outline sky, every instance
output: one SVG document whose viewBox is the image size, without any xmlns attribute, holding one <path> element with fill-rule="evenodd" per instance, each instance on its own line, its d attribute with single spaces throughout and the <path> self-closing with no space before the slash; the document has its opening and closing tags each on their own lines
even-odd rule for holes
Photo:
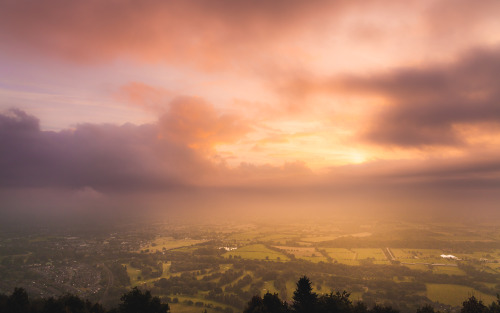
<svg viewBox="0 0 500 313">
<path fill-rule="evenodd" d="M 49 0 L 45 1 L 5 0 L 0 2 L 0 198 L 0 213 L 6 216 L 16 213 L 53 216 L 106 209 L 149 214 L 150 210 L 168 215 L 184 212 L 188 217 L 214 215 L 255 217 L 273 213 L 277 216 L 340 214 L 459 216 L 498 216 L 500 212 L 500 84 L 500 1 L 434 0 L 313 1 L 283 0 L 88 1 Z"/>
</svg>

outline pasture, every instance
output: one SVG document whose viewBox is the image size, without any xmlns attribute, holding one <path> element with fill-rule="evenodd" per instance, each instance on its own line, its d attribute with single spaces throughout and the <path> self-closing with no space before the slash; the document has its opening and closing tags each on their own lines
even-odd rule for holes
<svg viewBox="0 0 500 313">
<path fill-rule="evenodd" d="M 247 242 L 254 240 L 261 235 L 261 232 L 257 231 L 247 231 L 245 232 L 232 233 L 226 237 L 226 240 L 232 241 Z"/>
<path fill-rule="evenodd" d="M 481 292 L 465 286 L 452 284 L 426 284 L 427 289 L 426 294 L 429 299 L 433 301 L 437 301 L 441 303 L 450 305 L 455 306 L 461 306 L 464 301 L 469 297 L 473 295 L 477 298 L 481 300 L 486 304 L 490 304 L 497 299 L 492 295 L 485 294 Z"/>
<path fill-rule="evenodd" d="M 352 251 L 356 254 L 355 259 L 359 260 L 368 259 L 373 259 L 376 261 L 383 261 L 387 260 L 386 256 L 385 255 L 381 249 L 363 248 L 352 249 Z"/>
<path fill-rule="evenodd" d="M 301 240 L 305 242 L 316 243 L 321 242 L 334 240 L 338 238 L 340 236 L 332 235 L 324 235 L 322 236 L 313 236 L 303 237 Z"/>
<path fill-rule="evenodd" d="M 433 266 L 432 269 L 434 274 L 445 274 L 450 275 L 465 276 L 466 274 L 465 272 L 457 267 L 453 266 Z"/>
<path fill-rule="evenodd" d="M 353 250 L 342 248 L 326 248 L 325 250 L 330 257 L 335 260 L 339 263 L 342 263 L 349 264 L 345 262 L 347 261 L 351 261 L 355 260 L 356 254 Z"/>
<path fill-rule="evenodd" d="M 474 260 L 476 261 L 481 259 L 485 259 L 492 260 L 500 257 L 493 251 L 491 252 L 486 252 L 474 251 L 476 252 L 466 253 L 460 253 L 456 254 L 457 257 L 464 260 Z"/>
<path fill-rule="evenodd" d="M 223 254 L 224 258 L 235 257 L 240 257 L 244 259 L 260 260 L 289 261 L 289 258 L 283 254 L 268 248 L 262 244 L 253 244 L 236 249 Z"/>
<path fill-rule="evenodd" d="M 272 242 L 278 244 L 286 244 L 287 241 L 300 239 L 297 235 L 291 234 L 266 234 L 264 235 L 256 238 L 260 241 L 263 242 Z"/>
<path fill-rule="evenodd" d="M 161 277 L 148 279 L 144 279 L 140 269 L 135 268 L 130 265 L 130 263 L 125 264 L 121 264 L 127 267 L 127 273 L 130 279 L 131 286 L 135 287 L 136 286 L 144 285 L 145 284 L 152 283 L 157 280 L 161 278 L 168 278 L 169 276 L 170 262 L 166 263 L 163 263 L 163 272 Z"/>
<path fill-rule="evenodd" d="M 138 252 L 147 251 L 153 253 L 157 251 L 170 250 L 183 247 L 189 247 L 204 242 L 203 240 L 198 240 L 186 238 L 187 239 L 177 239 L 170 237 L 159 237 L 149 244 L 141 248 Z"/>
<path fill-rule="evenodd" d="M 411 260 L 413 261 L 421 259 L 441 259 L 440 256 L 444 251 L 437 249 L 401 249 L 391 248 L 392 253 L 397 260 Z"/>
<path fill-rule="evenodd" d="M 316 251 L 316 249 L 312 247 L 303 247 L 281 246 L 274 246 L 277 248 L 284 250 L 288 253 L 292 254 L 298 259 L 303 259 L 312 262 L 317 263 L 321 261 L 326 262 L 328 261 L 320 252 Z"/>
<path fill-rule="evenodd" d="M 500 273 L 500 263 L 486 263 L 485 266 L 489 268 L 491 270 L 496 273 Z"/>
<path fill-rule="evenodd" d="M 445 259 L 440 256 L 442 254 L 448 254 L 450 253 L 445 253 L 441 250 L 437 249 L 400 249 L 390 248 L 391 251 L 396 259 L 397 260 L 403 263 L 425 263 L 431 264 L 435 263 L 440 264 L 456 264 L 456 260 L 449 259 Z M 455 256 L 459 257 L 458 255 Z"/>
<path fill-rule="evenodd" d="M 326 248 L 325 250 L 332 259 L 338 263 L 349 265 L 359 265 L 360 261 L 368 259 L 372 260 L 374 264 L 389 264 L 390 262 L 386 257 L 382 249 L 374 248 L 358 248 L 354 249 L 336 248 Z"/>
<path fill-rule="evenodd" d="M 417 263 L 413 264 L 402 264 L 405 266 L 413 270 L 427 271 L 431 271 L 432 270 L 432 266 L 427 265 L 420 263 Z"/>
</svg>

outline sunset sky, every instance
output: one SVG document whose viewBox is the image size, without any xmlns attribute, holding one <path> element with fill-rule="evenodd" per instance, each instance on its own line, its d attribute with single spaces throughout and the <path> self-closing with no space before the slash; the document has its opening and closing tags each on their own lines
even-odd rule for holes
<svg viewBox="0 0 500 313">
<path fill-rule="evenodd" d="M 500 211 L 500 0 L 384 0 L 362 1 L 237 0 L 129 1 L 4 0 L 0 2 L 0 198 L 0 212 L 69 212 L 109 207 L 172 212 L 186 210 L 209 213 L 219 209 L 237 215 L 267 209 L 290 213 L 308 208 L 324 212 L 354 211 L 363 212 L 431 212 L 437 214 L 485 212 L 485 217 Z"/>
</svg>

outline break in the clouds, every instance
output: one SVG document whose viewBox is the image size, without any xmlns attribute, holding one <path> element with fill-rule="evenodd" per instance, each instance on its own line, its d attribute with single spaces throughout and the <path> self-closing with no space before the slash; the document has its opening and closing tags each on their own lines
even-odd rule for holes
<svg viewBox="0 0 500 313">
<path fill-rule="evenodd" d="M 500 126 L 500 84 L 498 78 L 500 67 L 500 49 L 494 49 L 475 49 L 462 55 L 458 59 L 448 63 L 435 63 L 422 67 L 403 67 L 363 76 L 341 76 L 330 78 L 299 77 L 289 83 L 287 90 L 301 98 L 316 93 L 365 95 L 375 97 L 371 100 L 364 100 L 375 109 L 367 121 L 367 125 L 359 129 L 358 134 L 359 138 L 378 145 L 391 145 L 409 148 L 431 146 L 464 146 L 470 138 L 466 130 L 473 128 L 475 137 L 481 133 L 495 138 Z M 384 104 L 380 106 L 381 98 Z"/>
<path fill-rule="evenodd" d="M 221 114 L 210 104 L 198 98 L 175 98 L 169 105 L 169 110 L 154 123 L 141 125 L 83 124 L 56 132 L 40 130 L 38 118 L 17 109 L 12 109 L 0 115 L 0 142 L 2 149 L 0 175 L 0 185 L 5 188 L 56 187 L 66 189 L 79 189 L 88 187 L 101 192 L 119 192 L 152 190 L 157 191 L 167 191 L 171 188 L 240 184 L 257 179 L 264 178 L 271 181 L 285 174 L 310 173 L 301 163 L 280 166 L 241 164 L 233 173 L 227 168 L 222 160 L 217 159 L 214 149 L 215 145 L 241 140 L 248 130 L 247 126 L 235 116 Z M 239 178 L 240 174 L 246 175 L 246 179 Z"/>
<path fill-rule="evenodd" d="M 41 131 L 38 119 L 19 110 L 13 109 L 0 116 L 0 143 L 4 149 L 0 159 L 3 188 L 57 187 L 84 190 L 88 188 L 102 192 L 139 192 L 147 190 L 166 191 L 172 188 L 184 188 L 205 186 L 229 188 L 237 186 L 250 189 L 283 189 L 300 187 L 315 189 L 332 188 L 332 192 L 346 188 L 356 190 L 361 186 L 375 188 L 385 185 L 394 186 L 403 183 L 413 186 L 447 182 L 453 188 L 453 181 L 463 184 L 481 182 L 477 187 L 486 186 L 496 188 L 500 181 L 496 174 L 500 168 L 496 151 L 480 155 L 472 153 L 467 157 L 442 160 L 414 161 L 376 161 L 363 164 L 332 167 L 326 174 L 315 174 L 302 162 L 288 163 L 278 166 L 244 163 L 232 168 L 225 166 L 220 160 L 212 158 L 212 151 L 193 145 L 193 140 L 200 140 L 200 136 L 212 133 L 215 141 L 220 121 L 215 119 L 212 124 L 197 125 L 197 121 L 183 120 L 184 114 L 172 110 L 160 117 L 157 123 L 141 125 L 82 124 L 59 132 Z M 234 140 L 242 135 L 239 128 L 232 129 L 226 125 L 224 131 L 233 132 Z M 190 103 L 193 99 L 179 99 L 171 103 L 173 107 Z M 201 101 L 199 113 L 205 113 L 208 105 Z M 171 127 L 169 122 L 175 119 L 183 128 Z M 166 129 L 170 129 L 169 137 L 162 135 Z M 194 130 L 185 131 L 189 125 L 194 125 Z"/>
<path fill-rule="evenodd" d="M 270 217 L 289 216 L 302 216 L 306 214 L 338 214 L 347 210 L 352 214 L 392 214 L 413 215 L 415 211 L 431 214 L 466 213 L 472 207 L 486 214 L 493 214 L 500 184 L 500 173 L 499 151 L 490 151 L 486 154 L 474 153 L 459 158 L 418 161 L 377 161 L 354 165 L 337 166 L 322 174 L 313 173 L 304 162 L 286 163 L 281 165 L 242 163 L 235 167 L 229 167 L 221 160 L 213 157 L 214 149 L 201 149 L 191 143 L 206 134 L 212 134 L 214 146 L 218 141 L 216 131 L 222 123 L 224 131 L 233 132 L 234 137 L 222 136 L 221 140 L 241 140 L 244 134 L 239 127 L 233 128 L 224 120 L 214 119 L 211 124 L 203 123 L 186 132 L 190 123 L 197 124 L 197 119 L 184 119 L 184 113 L 177 108 L 162 115 L 156 123 L 141 125 L 82 124 L 70 129 L 54 132 L 40 130 L 38 118 L 14 109 L 0 115 L 0 143 L 2 150 L 0 157 L 0 194 L 4 200 L 0 210 L 2 216 L 36 211 L 35 216 L 40 216 L 40 210 L 59 215 L 64 211 L 71 215 L 74 210 L 91 213 L 98 209 L 117 209 L 126 212 L 146 212 L 151 209 L 158 213 L 219 216 L 252 216 L 263 213 Z M 168 136 L 161 135 L 175 118 L 183 127 L 172 127 Z M 210 105 L 199 102 L 200 113 L 210 112 Z M 178 99 L 171 107 L 190 103 L 193 99 Z"/>
</svg>

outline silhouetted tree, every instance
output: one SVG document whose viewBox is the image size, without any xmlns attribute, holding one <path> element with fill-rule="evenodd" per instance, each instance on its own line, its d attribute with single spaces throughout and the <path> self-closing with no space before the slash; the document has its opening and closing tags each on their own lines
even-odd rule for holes
<svg viewBox="0 0 500 313">
<path fill-rule="evenodd" d="M 281 300 L 277 293 L 272 294 L 268 292 L 262 297 L 254 295 L 242 313 L 400 313 L 390 306 L 376 304 L 369 310 L 363 302 L 357 302 L 353 305 L 350 299 L 350 294 L 345 291 L 326 294 L 319 296 L 313 292 L 309 278 L 305 276 L 299 279 L 293 298 L 293 304 L 291 309 L 286 302 Z M 13 293 L 9 296 L 0 294 L 0 313 L 106 313 L 106 310 L 99 304 L 84 300 L 75 295 L 68 294 L 58 298 L 38 299 L 30 302 L 27 292 L 21 288 L 15 288 Z M 119 307 L 111 309 L 107 313 L 170 313 L 169 304 L 163 304 L 158 297 L 153 297 L 150 291 L 141 291 L 136 287 L 121 297 L 122 302 Z M 488 307 L 480 300 L 472 296 L 463 302 L 461 313 L 500 313 L 500 297 Z M 434 308 L 428 304 L 417 309 L 416 313 L 435 313 Z M 226 313 L 233 313 L 231 308 L 219 309 Z M 199 307 L 203 307 L 203 302 L 196 302 Z M 173 302 L 178 302 L 178 298 L 174 298 Z"/>
<path fill-rule="evenodd" d="M 243 312 L 246 313 L 286 313 L 290 311 L 287 304 L 279 298 L 278 294 L 274 293 L 274 294 L 267 292 L 263 298 L 256 296 L 252 297 L 252 299 L 248 302 L 247 306 Z"/>
<path fill-rule="evenodd" d="M 62 302 L 58 301 L 52 297 L 51 297 L 45 301 L 44 304 L 42 311 L 42 313 L 64 313 L 64 308 L 62 304 Z"/>
<path fill-rule="evenodd" d="M 150 291 L 143 292 L 136 287 L 129 292 L 125 294 L 121 298 L 122 302 L 119 307 L 119 313 L 166 313 L 170 311 L 168 304 L 162 304 L 158 297 L 152 297 Z"/>
<path fill-rule="evenodd" d="M 350 294 L 345 291 L 341 293 L 337 291 L 336 293 L 325 294 L 318 299 L 317 309 L 318 313 L 351 313 L 353 308 L 351 300 L 349 298 Z"/>
<path fill-rule="evenodd" d="M 357 302 L 352 308 L 352 312 L 355 313 L 364 313 L 368 312 L 368 309 L 365 303 L 361 302 Z"/>
<path fill-rule="evenodd" d="M 68 294 L 64 296 L 59 299 L 59 302 L 61 302 L 64 308 L 64 312 L 79 313 L 84 313 L 88 312 L 85 307 L 85 302 L 77 296 Z"/>
<path fill-rule="evenodd" d="M 463 307 L 462 305 L 461 313 L 486 313 L 489 309 L 484 305 L 482 301 L 474 297 L 476 296 L 471 296 L 470 298 L 463 302 Z"/>
<path fill-rule="evenodd" d="M 299 313 L 310 313 L 316 311 L 317 298 L 317 294 L 312 292 L 311 282 L 306 276 L 302 276 L 299 280 L 296 285 L 298 286 L 294 292 L 293 301 L 292 307 L 294 312 Z"/>
<path fill-rule="evenodd" d="M 268 292 L 264 295 L 263 299 L 263 303 L 265 310 L 265 312 L 274 313 L 284 313 L 289 312 L 288 306 L 286 302 L 282 301 L 276 293 L 272 294 Z"/>
<path fill-rule="evenodd" d="M 399 311 L 395 309 L 394 310 L 391 306 L 387 306 L 376 304 L 375 304 L 373 308 L 367 311 L 370 313 L 399 313 Z"/>
<path fill-rule="evenodd" d="M 243 312 L 244 313 L 259 313 L 263 312 L 263 301 L 261 297 L 256 295 L 257 296 L 253 296 L 249 302 L 248 302 L 246 307 Z"/>
<path fill-rule="evenodd" d="M 490 313 L 500 313 L 500 295 L 497 294 L 497 300 L 490 305 L 489 308 Z"/>
<path fill-rule="evenodd" d="M 69 294 L 63 296 L 56 299 L 52 297 L 45 300 L 44 299 L 41 311 L 36 310 L 36 312 L 49 313 L 105 313 L 103 306 L 97 303 L 93 303 L 87 300 L 84 301 L 77 296 Z"/>
<path fill-rule="evenodd" d="M 7 313 L 28 313 L 29 311 L 29 300 L 27 292 L 22 288 L 15 288 L 14 291 L 11 296 L 8 297 L 6 305 Z"/>
<path fill-rule="evenodd" d="M 431 305 L 427 304 L 422 307 L 417 308 L 417 309 L 416 313 L 435 313 L 435 311 L 433 307 Z"/>
</svg>

